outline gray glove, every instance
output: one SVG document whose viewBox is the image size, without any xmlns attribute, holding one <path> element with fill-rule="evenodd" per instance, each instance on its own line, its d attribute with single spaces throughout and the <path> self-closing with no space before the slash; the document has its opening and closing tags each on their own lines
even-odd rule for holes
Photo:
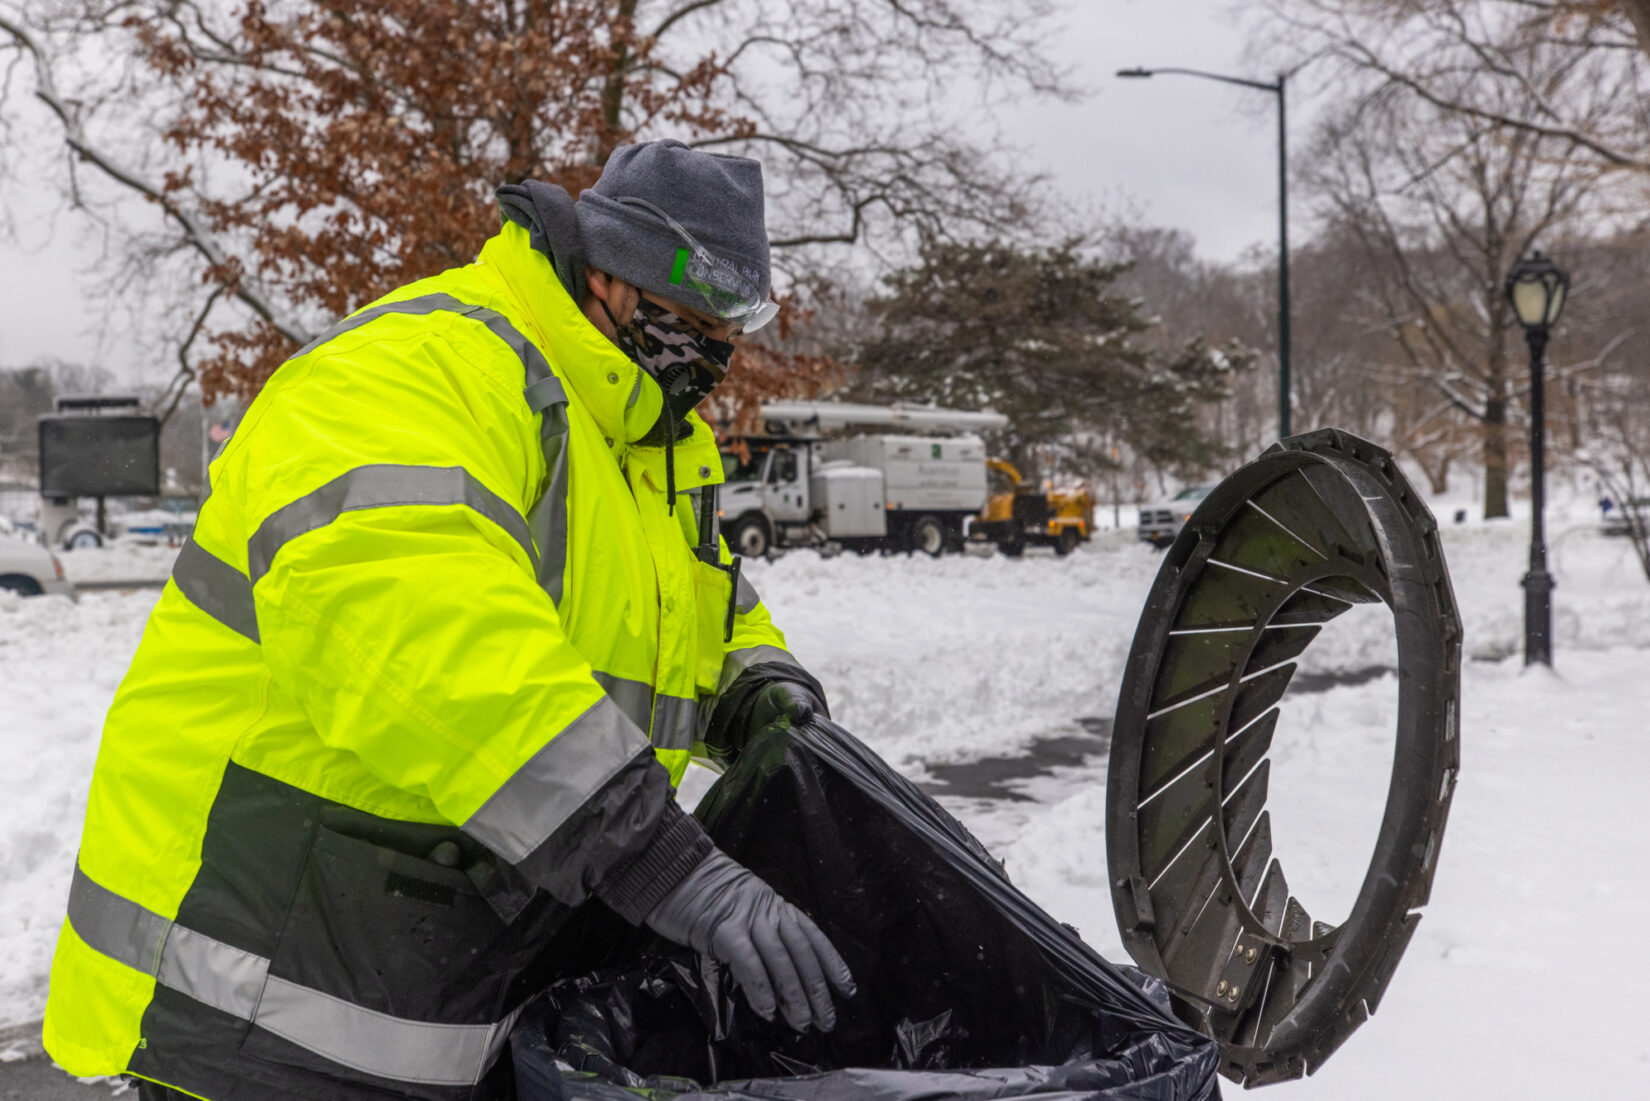
<svg viewBox="0 0 1650 1101">
<path fill-rule="evenodd" d="M 728 966 L 751 1007 L 762 1019 L 773 1021 L 776 1005 L 791 1027 L 802 1033 L 812 1024 L 829 1033 L 837 1023 L 830 988 L 848 997 L 856 993 L 851 973 L 828 939 L 805 914 L 781 898 L 769 885 L 721 851 L 715 849 L 644 919 L 647 926 L 671 941 L 693 948 Z"/>
</svg>

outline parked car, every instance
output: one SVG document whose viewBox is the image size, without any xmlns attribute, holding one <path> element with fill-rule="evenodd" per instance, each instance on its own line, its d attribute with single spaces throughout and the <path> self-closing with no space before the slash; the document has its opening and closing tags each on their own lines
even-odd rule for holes
<svg viewBox="0 0 1650 1101">
<path fill-rule="evenodd" d="M 198 501 L 191 495 L 169 495 L 160 499 L 153 508 L 120 514 L 110 518 L 111 534 L 117 538 L 137 542 L 179 544 L 192 533 L 197 519 Z"/>
<path fill-rule="evenodd" d="M 60 561 L 49 550 L 17 531 L 9 521 L 0 517 L 0 589 L 27 596 L 47 594 L 73 596 L 73 586 L 66 578 Z"/>
<path fill-rule="evenodd" d="M 1641 524 L 1650 525 L 1650 497 L 1634 497 L 1623 506 L 1614 508 L 1605 514 L 1601 527 L 1602 533 L 1608 536 L 1627 536 L 1632 532 L 1626 510 L 1630 509 L 1639 517 Z"/>
<path fill-rule="evenodd" d="M 1196 507 L 1215 487 L 1211 485 L 1199 485 L 1186 488 L 1170 500 L 1141 506 L 1139 511 L 1138 538 L 1160 548 L 1166 547 L 1172 543 Z"/>
</svg>

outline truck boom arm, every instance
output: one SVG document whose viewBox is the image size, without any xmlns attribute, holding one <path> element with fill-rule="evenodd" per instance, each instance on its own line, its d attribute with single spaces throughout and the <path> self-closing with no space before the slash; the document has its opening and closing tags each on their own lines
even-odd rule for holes
<svg viewBox="0 0 1650 1101">
<path fill-rule="evenodd" d="M 955 410 L 923 405 L 899 404 L 885 406 L 847 403 L 790 401 L 764 403 L 761 407 L 762 418 L 770 423 L 798 435 L 856 427 L 895 427 L 915 431 L 957 432 L 1001 429 L 1007 426 L 1008 418 L 997 412 Z"/>
</svg>

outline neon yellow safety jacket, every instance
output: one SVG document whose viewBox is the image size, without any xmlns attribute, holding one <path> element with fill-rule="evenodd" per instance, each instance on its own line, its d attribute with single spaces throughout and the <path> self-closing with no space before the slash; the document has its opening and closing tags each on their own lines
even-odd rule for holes
<svg viewBox="0 0 1650 1101">
<path fill-rule="evenodd" d="M 570 909 L 592 893 L 637 923 L 710 846 L 670 798 L 719 695 L 754 666 L 794 663 L 749 583 L 733 584 L 726 547 L 699 523 L 723 471 L 712 433 L 700 420 L 674 451 L 679 506 L 667 509 L 663 450 L 636 446 L 662 409 L 658 386 L 586 321 L 524 229 L 508 223 L 471 264 L 403 288 L 348 318 L 278 369 L 211 466 L 211 490 L 107 717 L 65 923 L 53 963 L 43 1040 L 53 1058 L 75 1076 L 136 1074 L 213 1101 L 276 1097 L 492 1097 L 498 1054 L 519 1005 L 543 984 L 545 945 Z"/>
</svg>

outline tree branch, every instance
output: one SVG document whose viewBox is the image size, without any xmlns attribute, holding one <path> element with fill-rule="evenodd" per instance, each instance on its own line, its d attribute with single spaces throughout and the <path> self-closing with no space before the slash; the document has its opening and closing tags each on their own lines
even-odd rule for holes
<svg viewBox="0 0 1650 1101">
<path fill-rule="evenodd" d="M 188 358 L 189 349 L 202 330 L 209 314 L 225 289 L 222 285 L 214 288 L 196 317 L 188 334 L 177 350 L 179 369 L 167 389 L 171 394 L 170 402 L 159 418 L 160 425 L 164 426 L 176 409 L 190 384 L 196 378 L 196 373 Z M 166 392 L 163 392 L 161 400 L 166 401 Z"/>
<path fill-rule="evenodd" d="M 298 346 L 303 344 L 313 335 L 284 312 L 251 275 L 240 272 L 240 265 L 223 250 L 212 233 L 195 214 L 183 207 L 166 189 L 106 154 L 88 139 L 77 117 L 58 92 L 43 50 L 29 30 L 4 13 L 0 13 L 0 31 L 5 31 L 34 61 L 37 84 L 36 96 L 55 114 L 64 128 L 65 142 L 80 160 L 94 165 L 115 181 L 157 203 L 170 218 L 180 226 L 191 248 L 209 263 L 213 279 Z"/>
</svg>

